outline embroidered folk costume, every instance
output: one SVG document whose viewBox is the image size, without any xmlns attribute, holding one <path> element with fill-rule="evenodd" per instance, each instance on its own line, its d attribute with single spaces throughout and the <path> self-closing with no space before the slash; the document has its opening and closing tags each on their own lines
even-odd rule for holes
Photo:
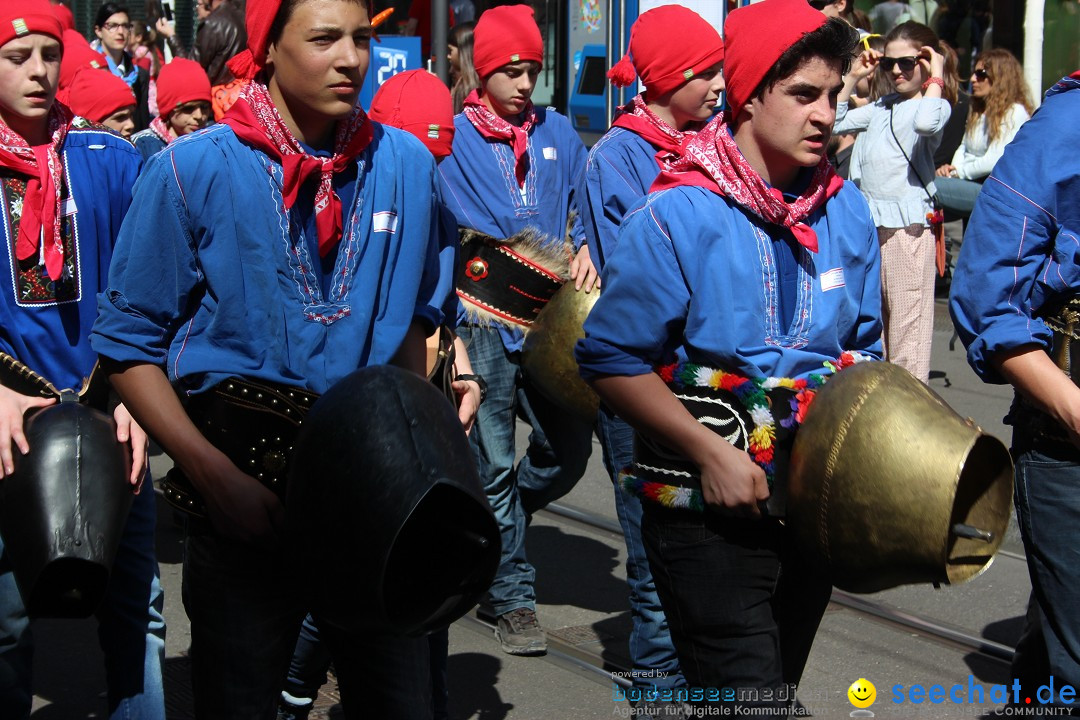
<svg viewBox="0 0 1080 720">
<path fill-rule="evenodd" d="M 53 101 L 43 121 L 48 142 L 32 146 L 6 123 L 0 120 L 0 220 L 8 269 L 0 274 L 0 351 L 42 376 L 57 389 L 79 389 L 98 361 L 88 337 L 97 313 L 96 297 L 104 288 L 116 238 L 127 212 L 141 163 L 133 147 L 114 133 L 76 117 L 62 102 Z M 109 716 L 165 720 L 161 670 L 164 659 L 163 599 L 154 552 L 155 496 L 147 483 L 134 499 L 112 567 L 109 587 L 98 613 L 103 650 L 107 666 Z M 33 646 L 25 606 L 9 562 L 0 575 L 0 679 L 0 707 L 5 718 L 29 718 L 33 697 Z M 18 39 L 46 36 L 64 44 L 65 35 L 47 0 L 21 0 L 0 4 L 0 47 Z M 16 543 L 15 538 L 0 538 L 0 555 L 4 555 L 4 542 Z M 46 95 L 52 89 L 42 80 Z"/>
<path fill-rule="evenodd" d="M 579 188 L 583 224 L 593 262 L 601 273 L 616 244 L 623 217 L 647 192 L 660 171 L 671 169 L 688 143 L 705 124 L 713 108 L 705 105 L 717 101 L 723 82 L 713 74 L 724 56 L 724 46 L 718 31 L 690 9 L 677 5 L 664 5 L 641 14 L 632 26 L 628 52 L 607 74 L 614 85 L 627 88 L 639 78 L 645 88 L 618 111 L 611 128 L 591 149 Z M 621 491 L 620 473 L 633 463 L 633 430 L 604 404 L 598 411 L 597 431 L 615 491 L 615 506 L 624 534 L 627 551 L 626 569 L 634 628 L 630 641 L 630 652 L 637 685 L 676 688 L 685 684 L 641 540 L 642 504 L 637 497 Z M 683 121 L 667 108 L 673 126 L 650 107 L 653 102 L 661 112 L 672 102 L 672 94 L 694 79 L 694 100 L 702 104 L 698 115 Z"/>
<path fill-rule="evenodd" d="M 566 277 L 571 256 L 585 241 L 578 216 L 567 234 L 568 217 L 576 213 L 575 187 L 585 161 L 585 148 L 567 118 L 549 108 L 534 107 L 527 101 L 516 117 L 501 117 L 485 102 L 484 91 L 472 95 L 464 111 L 455 118 L 454 153 L 439 165 L 444 201 L 458 224 L 473 240 L 462 248 L 458 294 L 474 310 L 459 313 L 459 336 L 466 344 L 475 371 L 486 380 L 489 390 L 469 439 L 475 444 L 479 471 L 502 531 L 502 561 L 491 590 L 493 610 L 505 620 L 529 613 L 529 638 L 520 643 L 501 634 L 504 650 L 517 654 L 537 654 L 547 646 L 535 622 L 534 568 L 526 561 L 524 546 L 526 515 L 569 491 L 582 475 L 591 447 L 591 427 L 567 417 L 521 375 L 520 356 L 525 328 Z M 486 89 L 494 76 L 511 78 L 504 69 L 510 66 L 517 74 L 526 62 L 534 72 L 543 60 L 543 43 L 530 7 L 518 5 L 492 8 L 482 13 L 474 33 L 474 63 Z M 523 416 L 533 429 L 528 453 L 516 464 L 515 416 Z M 538 289 L 518 291 L 519 281 L 536 283 Z M 474 309 L 486 305 L 498 311 L 485 316 Z"/>
<path fill-rule="evenodd" d="M 113 377 L 121 391 L 160 397 L 172 420 L 155 427 L 165 447 L 179 445 L 218 470 L 212 479 L 253 502 L 267 503 L 265 514 L 237 513 L 201 492 L 211 522 L 192 518 L 185 571 L 186 603 L 191 620 L 196 714 L 272 717 L 281 689 L 280 683 L 308 605 L 290 563 L 287 542 L 264 548 L 230 535 L 236 528 L 267 521 L 266 533 L 282 510 L 282 488 L 258 481 L 259 467 L 280 468 L 292 452 L 286 442 L 278 459 L 258 446 L 263 424 L 257 414 L 234 418 L 254 401 L 230 397 L 230 387 L 272 387 L 261 413 L 280 415 L 295 401 L 299 409 L 356 369 L 392 362 L 407 344 L 410 360 L 442 319 L 441 308 L 453 281 L 439 269 L 438 189 L 432 155 L 404 132 L 372 123 L 350 97 L 323 89 L 326 148 L 311 146 L 292 133 L 269 88 L 288 79 L 268 62 L 269 31 L 282 6 L 277 0 L 250 0 L 247 5 L 248 51 L 230 64 L 238 76 L 251 80 L 222 122 L 174 141 L 149 161 L 121 235 L 92 343 L 101 354 L 132 369 Z M 390 636 L 346 637 L 341 629 L 327 629 L 348 712 L 359 701 L 366 713 L 421 719 L 430 712 L 426 640 Z M 350 82 L 357 97 L 368 53 L 360 44 L 370 22 L 361 4 L 298 4 L 283 26 L 281 44 L 296 41 L 308 23 L 340 23 L 349 48 L 333 47 L 339 59 L 321 66 L 323 84 Z M 222 440 L 214 410 L 223 405 L 229 435 L 254 435 L 255 458 Z M 177 465 L 192 486 L 199 487 L 199 463 L 177 451 Z M 183 409 L 170 403 L 169 382 L 197 410 L 189 422 Z M 362 675 L 367 689 L 361 702 L 346 687 Z M 191 422 L 198 434 L 184 437 L 173 428 Z M 380 657 L 378 669 L 362 665 L 365 657 Z M 272 447 L 278 436 L 261 434 Z"/>
<path fill-rule="evenodd" d="M 802 64 L 819 57 L 804 36 L 828 33 L 833 44 L 856 44 L 855 34 L 841 23 L 833 24 L 800 0 L 767 0 L 731 12 L 725 27 L 725 77 L 731 110 L 717 117 L 686 144 L 682 157 L 661 173 L 650 192 L 623 218 L 616 250 L 605 258 L 602 293 L 585 324 L 585 337 L 575 349 L 582 373 L 633 424 L 711 432 L 718 445 L 706 468 L 671 450 L 681 438 L 640 433 L 635 442 L 635 465 L 626 469 L 625 486 L 642 498 L 644 544 L 687 684 L 697 687 L 776 687 L 798 682 L 818 622 L 828 600 L 830 585 L 806 566 L 784 528 L 785 449 L 814 392 L 831 372 L 861 358 L 881 359 L 880 292 L 876 233 L 868 208 L 856 188 L 838 179 L 821 156 L 812 167 L 797 155 L 767 168 L 795 174 L 784 189 L 771 186 L 740 150 L 739 129 L 749 121 L 756 133 L 768 133 L 756 122 L 803 122 L 769 115 L 785 105 L 770 104 L 774 87 L 758 87 L 790 47 L 803 54 Z M 761 472 L 769 500 L 744 509 L 706 508 L 701 492 L 704 472 L 729 474 L 737 456 L 742 477 Z M 643 404 L 634 399 L 647 392 L 671 392 L 671 399 Z M 837 84 L 844 57 L 820 57 L 834 67 Z M 747 704 L 782 706 L 777 698 Z M 816 102 L 827 102 L 827 88 Z"/>
</svg>

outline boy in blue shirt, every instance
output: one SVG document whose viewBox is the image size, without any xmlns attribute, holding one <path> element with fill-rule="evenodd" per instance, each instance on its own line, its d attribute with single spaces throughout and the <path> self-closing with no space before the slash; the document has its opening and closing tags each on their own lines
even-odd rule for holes
<svg viewBox="0 0 1080 720">
<path fill-rule="evenodd" d="M 503 255 L 463 249 L 464 272 L 457 291 L 473 310 L 482 304 L 487 320 L 472 314 L 463 317 L 458 330 L 477 373 L 485 379 L 489 389 L 470 437 L 476 446 L 479 473 L 501 529 L 502 559 L 489 595 L 498 623 L 496 634 L 504 651 L 521 656 L 545 653 L 547 642 L 535 616 L 534 570 L 525 557 L 524 538 L 528 515 L 569 491 L 583 474 L 591 448 L 591 426 L 568 416 L 539 394 L 522 374 L 519 360 L 525 328 L 562 279 L 558 273 L 511 250 Z M 529 6 L 517 5 L 492 8 L 482 15 L 474 31 L 474 63 L 483 86 L 466 99 L 464 111 L 455 118 L 455 152 L 439 166 L 445 203 L 461 227 L 501 240 L 529 231 L 542 253 L 567 256 L 564 240 L 569 213 L 575 207 L 574 188 L 585 161 L 585 148 L 566 118 L 550 109 L 535 108 L 530 99 L 543 58 L 543 43 Z M 574 248 L 581 248 L 571 265 L 570 275 L 590 288 L 596 276 L 578 219 L 571 232 Z M 529 449 L 515 468 L 515 419 L 521 417 L 532 426 Z M 540 278 L 541 289 L 514 289 L 513 272 L 526 266 L 526 279 Z M 478 302 L 477 297 L 491 284 L 500 284 L 503 294 Z M 498 257 L 515 256 L 509 267 L 495 263 Z"/>
<path fill-rule="evenodd" d="M 633 24 L 628 54 L 607 74 L 614 84 L 627 87 L 639 77 L 646 90 L 620 109 L 610 130 L 591 148 L 580 191 L 583 224 L 594 264 L 600 272 L 615 248 L 622 219 L 628 210 L 647 194 L 659 171 L 669 169 L 692 137 L 711 118 L 724 86 L 722 70 L 724 46 L 717 30 L 690 9 L 677 5 L 666 5 L 645 12 Z M 633 460 L 633 429 L 604 406 L 599 407 L 597 430 L 609 475 L 616 486 L 615 503 L 627 548 L 627 571 L 633 626 L 629 646 L 637 686 L 667 688 L 684 684 L 662 607 L 658 599 L 641 538 L 641 501 L 618 489 L 618 476 Z M 682 42 L 670 41 L 678 35 Z"/>
<path fill-rule="evenodd" d="M 1075 560 L 1079 539 L 1075 519 L 1080 511 L 1080 390 L 1077 386 L 1076 340 L 1066 320 L 1076 312 L 1080 273 L 1077 238 L 1080 233 L 1080 174 L 1075 156 L 1061 151 L 1080 140 L 1075 114 L 1080 111 L 1080 70 L 1051 87 L 1041 108 L 1024 124 L 984 184 L 973 211 L 953 281 L 950 308 L 959 336 L 966 345 L 969 364 L 986 383 L 1011 383 L 1017 395 L 1006 421 L 1013 425 L 1013 455 L 1015 459 L 1015 505 L 1051 675 L 1061 685 L 1080 685 L 1080 578 Z M 1017 668 L 1014 677 L 1023 677 L 1028 668 Z"/>
<path fill-rule="evenodd" d="M 782 521 L 783 475 L 773 473 L 778 433 L 797 422 L 794 393 L 784 392 L 828 364 L 851 362 L 853 352 L 881 358 L 879 259 L 874 223 L 858 189 L 836 177 L 825 156 L 843 73 L 856 48 L 856 33 L 842 21 L 827 19 L 802 0 L 767 0 L 731 12 L 725 25 L 725 75 L 730 111 L 714 119 L 688 143 L 680 161 L 659 176 L 651 193 L 624 218 L 617 248 L 604 266 L 604 291 L 588 318 L 576 353 L 583 373 L 606 403 L 638 432 L 634 470 L 623 486 L 642 498 L 645 548 L 684 675 L 691 687 L 772 689 L 743 705 L 763 705 L 781 713 L 794 699 L 782 689 L 798 682 L 831 590 L 828 580 L 808 571 Z M 681 398 L 700 397 L 709 426 L 692 414 Z M 709 427 L 720 422 L 729 426 L 723 435 Z"/>
<path fill-rule="evenodd" d="M 116 134 L 72 115 L 68 108 L 55 100 L 63 45 L 61 27 L 45 0 L 28 0 L 0 5 L 0 215 L 11 266 L 0 275 L 0 349 L 60 388 L 79 388 L 97 360 L 88 338 L 96 313 L 95 293 L 105 288 L 106 273 L 120 225 L 128 209 L 141 160 L 132 146 Z M 120 441 L 131 441 L 133 460 L 131 480 L 135 496 L 112 568 L 107 594 L 98 613 L 101 645 L 105 655 L 110 717 L 165 718 L 161 671 L 164 655 L 163 599 L 154 550 L 155 496 L 151 486 L 140 488 L 146 468 L 146 437 L 121 404 L 114 413 Z M 32 700 L 32 641 L 28 617 L 0 538 L 0 716 L 16 720 L 29 717 Z M 0 482 L 14 470 L 13 453 L 30 451 L 22 428 L 24 412 L 54 402 L 0 387 Z"/>
<path fill-rule="evenodd" d="M 218 415 L 197 427 L 180 403 L 179 392 L 193 409 L 244 383 L 287 406 L 321 393 L 359 367 L 391 363 L 425 375 L 425 338 L 435 331 L 451 281 L 439 274 L 437 189 L 431 155 L 408 134 L 370 122 L 357 102 L 368 61 L 372 30 L 366 4 L 358 0 L 252 0 L 247 3 L 248 49 L 229 63 L 234 74 L 251 79 L 221 124 L 176 140 L 151 159 L 136 188 L 132 212 L 124 223 L 91 342 L 109 363 L 117 389 L 202 498 L 208 521 L 189 521 L 184 573 L 185 604 L 191 624 L 194 707 L 197 717 L 272 718 L 306 605 L 282 540 L 284 509 L 278 494 L 253 476 L 273 469 L 272 452 L 252 461 L 213 445 L 202 432 L 217 428 Z M 329 628 L 325 635 L 333 652 L 348 717 L 430 718 L 430 688 L 426 640 L 374 634 L 357 637 Z M 260 421 L 229 422 L 224 412 L 226 433 L 241 434 Z"/>
</svg>

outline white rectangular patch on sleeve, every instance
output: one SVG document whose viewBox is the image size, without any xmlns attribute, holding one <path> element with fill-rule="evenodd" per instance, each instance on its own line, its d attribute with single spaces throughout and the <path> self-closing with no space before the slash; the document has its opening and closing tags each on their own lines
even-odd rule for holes
<svg viewBox="0 0 1080 720">
<path fill-rule="evenodd" d="M 557 160 L 557 148 L 553 147 L 543 147 L 543 154 L 545 159 L 555 161 L 553 160 Z"/>
<path fill-rule="evenodd" d="M 398 218 L 397 214 L 389 211 L 378 212 L 373 214 L 373 232 L 387 232 L 391 234 L 396 233 Z"/>
<path fill-rule="evenodd" d="M 842 268 L 835 268 L 822 273 L 820 276 L 821 287 L 823 292 L 839 288 L 845 286 L 844 274 Z"/>
<path fill-rule="evenodd" d="M 74 215 L 77 211 L 76 203 L 73 197 L 69 196 L 62 201 L 61 205 L 60 214 L 64 217 Z"/>
</svg>

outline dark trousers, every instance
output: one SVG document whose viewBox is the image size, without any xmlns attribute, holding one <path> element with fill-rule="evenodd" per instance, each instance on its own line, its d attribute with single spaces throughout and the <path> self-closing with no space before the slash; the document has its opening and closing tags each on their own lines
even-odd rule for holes
<svg viewBox="0 0 1080 720">
<path fill-rule="evenodd" d="M 324 639 L 324 634 L 311 614 L 307 614 L 302 624 L 284 688 L 286 692 L 298 699 L 310 699 L 313 703 L 323 685 L 328 681 L 328 673 L 332 660 L 330 649 Z M 429 647 L 433 720 L 446 720 L 449 716 L 447 674 L 448 652 L 448 628 L 433 632 L 426 637 Z"/>
<path fill-rule="evenodd" d="M 190 620 L 191 636 L 192 683 L 196 717 L 200 720 L 273 720 L 306 606 L 294 563 L 287 562 L 285 554 L 233 542 L 204 531 L 188 535 L 184 564 L 183 599 Z M 344 713 L 347 718 L 385 717 L 406 720 L 427 720 L 432 716 L 427 638 L 407 638 L 374 634 L 350 635 L 324 623 L 323 638 L 335 663 Z"/>
<path fill-rule="evenodd" d="M 793 538 L 776 519 L 753 520 L 737 519 L 708 511 L 704 513 L 670 509 L 644 502 L 643 533 L 647 555 L 683 672 L 690 687 L 721 690 L 720 700 L 708 704 L 784 707 L 794 703 L 787 685 L 798 685 L 822 615 L 832 594 L 829 580 L 800 561 Z"/>
</svg>

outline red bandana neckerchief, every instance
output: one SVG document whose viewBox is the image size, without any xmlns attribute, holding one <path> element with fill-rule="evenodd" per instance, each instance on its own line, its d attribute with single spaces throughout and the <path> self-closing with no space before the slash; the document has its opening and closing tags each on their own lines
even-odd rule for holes
<svg viewBox="0 0 1080 720">
<path fill-rule="evenodd" d="M 631 101 L 621 108 L 612 125 L 633 131 L 659 150 L 655 155 L 656 161 L 662 171 L 671 170 L 675 161 L 681 156 L 685 145 L 701 128 L 703 124 L 696 123 L 684 131 L 678 131 L 649 109 L 642 95 L 638 93 Z"/>
<path fill-rule="evenodd" d="M 338 123 L 333 158 L 321 158 L 306 154 L 279 114 L 264 84 L 252 80 L 242 91 L 221 122 L 230 126 L 241 140 L 281 163 L 283 168 L 282 192 L 286 211 L 296 203 L 301 186 L 308 178 L 317 177 L 319 181 L 314 203 L 320 257 L 325 257 L 340 239 L 343 230 L 341 200 L 333 190 L 332 181 L 334 174 L 344 171 L 372 141 L 374 129 L 359 104 L 347 118 Z"/>
<path fill-rule="evenodd" d="M 61 198 L 63 167 L 59 153 L 74 116 L 66 106 L 56 100 L 51 108 L 47 120 L 50 143 L 32 147 L 0 119 L 0 165 L 28 176 L 16 247 L 17 258 L 21 261 L 31 258 L 41 252 L 50 280 L 59 281 L 64 268 L 63 245 L 61 233 Z"/>
<path fill-rule="evenodd" d="M 527 173 L 527 144 L 529 131 L 536 121 L 536 115 L 532 101 L 528 102 L 522 112 L 523 121 L 519 128 L 494 113 L 480 99 L 478 90 L 474 89 L 464 101 L 463 112 L 473 125 L 483 137 L 509 142 L 513 150 L 515 161 L 515 174 L 519 187 L 524 187 Z"/>
<path fill-rule="evenodd" d="M 743 156 L 730 133 L 723 117 L 719 116 L 697 134 L 687 145 L 684 153 L 671 170 L 662 172 L 653 183 L 652 191 L 683 185 L 696 185 L 728 197 L 755 215 L 770 223 L 789 228 L 798 242 L 812 252 L 818 252 L 817 234 L 803 221 L 829 198 L 839 192 L 844 182 L 834 171 L 826 157 L 822 157 L 808 186 L 800 197 L 791 203 L 785 201 L 779 189 L 769 187 Z"/>
<path fill-rule="evenodd" d="M 170 144 L 174 139 L 165 120 L 160 116 L 154 118 L 150 123 L 149 128 L 153 133 L 166 143 L 166 145 Z"/>
</svg>

